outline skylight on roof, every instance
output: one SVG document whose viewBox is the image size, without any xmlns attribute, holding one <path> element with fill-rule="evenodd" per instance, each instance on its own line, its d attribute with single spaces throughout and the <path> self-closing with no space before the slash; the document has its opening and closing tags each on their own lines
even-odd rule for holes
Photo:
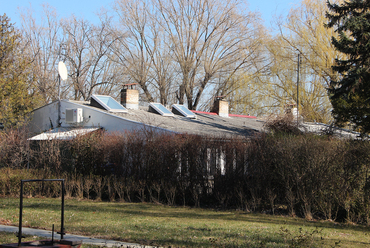
<svg viewBox="0 0 370 248">
<path fill-rule="evenodd" d="M 91 103 L 94 107 L 94 105 L 99 105 L 96 107 L 99 107 L 111 112 L 127 112 L 127 109 L 117 102 L 116 100 L 109 96 L 103 95 L 92 95 L 91 99 Z"/>
<path fill-rule="evenodd" d="M 173 116 L 175 115 L 161 104 L 159 103 L 150 103 L 149 106 L 149 110 L 153 112 L 155 112 L 163 116 Z"/>
<path fill-rule="evenodd" d="M 178 104 L 173 104 L 172 108 L 172 112 L 176 114 L 181 115 L 188 118 L 195 119 L 196 119 L 196 115 L 187 108 L 186 106 Z"/>
</svg>

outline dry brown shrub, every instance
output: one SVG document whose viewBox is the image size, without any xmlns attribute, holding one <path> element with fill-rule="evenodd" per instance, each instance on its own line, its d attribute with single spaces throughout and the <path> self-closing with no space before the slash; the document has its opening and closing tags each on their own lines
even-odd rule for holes
<svg viewBox="0 0 370 248">
<path fill-rule="evenodd" d="M 104 184 L 105 182 L 101 176 L 94 176 L 93 181 L 93 189 L 95 192 L 97 197 L 96 200 L 100 201 L 102 200 L 102 196 Z"/>
<path fill-rule="evenodd" d="M 112 179 L 112 183 L 117 196 L 118 196 L 118 199 L 120 202 L 124 202 L 125 200 L 125 183 L 122 179 L 115 177 Z"/>
<path fill-rule="evenodd" d="M 90 199 L 90 192 L 92 188 L 93 183 L 93 179 L 91 175 L 90 175 L 83 177 L 84 179 L 84 184 L 83 182 L 84 190 L 85 194 L 88 200 Z"/>
<path fill-rule="evenodd" d="M 285 115 L 273 117 L 268 119 L 265 124 L 265 128 L 266 128 L 274 133 L 281 133 L 297 135 L 302 134 L 302 130 L 300 132 L 299 125 L 296 120 L 294 120 L 292 116 L 287 114 Z"/>
<path fill-rule="evenodd" d="M 27 166 L 28 158 L 32 155 L 31 152 L 32 152 L 29 148 L 29 142 L 27 141 L 28 133 L 26 128 L 21 128 L 17 129 L 10 129 L 6 131 L 0 131 L 0 149 L 1 153 L 0 160 L 0 167 L 21 168 Z"/>
</svg>

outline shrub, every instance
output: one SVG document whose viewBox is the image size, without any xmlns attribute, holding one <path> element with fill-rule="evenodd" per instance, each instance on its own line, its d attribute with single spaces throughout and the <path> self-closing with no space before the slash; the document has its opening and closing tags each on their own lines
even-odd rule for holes
<svg viewBox="0 0 370 248">
<path fill-rule="evenodd" d="M 228 139 L 217 137 L 203 137 L 191 135 L 162 134 L 133 132 L 119 133 L 110 133 L 98 132 L 79 137 L 71 141 L 44 141 L 26 146 L 26 136 L 17 130 L 1 133 L 0 146 L 5 155 L 0 158 L 0 196 L 17 196 L 21 179 L 44 178 L 66 178 L 66 196 L 99 200 L 148 201 L 173 205 L 183 205 L 234 208 L 271 213 L 282 213 L 301 216 L 308 219 L 319 218 L 353 222 L 368 222 L 370 218 L 369 209 L 370 180 L 369 167 L 370 157 L 368 153 L 370 146 L 369 141 L 359 141 L 332 139 L 309 134 L 294 135 L 290 132 L 274 132 L 247 139 Z M 38 185 L 27 189 L 30 195 L 39 195 L 42 190 Z M 50 185 L 48 195 L 56 196 L 59 190 L 57 186 Z"/>
<path fill-rule="evenodd" d="M 302 134 L 297 123 L 294 119 L 292 115 L 286 114 L 285 115 L 274 117 L 276 118 L 269 118 L 267 122 L 266 120 L 265 127 L 266 128 L 274 133 L 278 133 L 291 134 L 295 135 Z"/>
</svg>

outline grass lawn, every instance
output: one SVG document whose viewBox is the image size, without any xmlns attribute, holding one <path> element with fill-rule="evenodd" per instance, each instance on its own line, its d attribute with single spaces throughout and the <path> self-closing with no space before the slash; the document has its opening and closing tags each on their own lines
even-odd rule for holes
<svg viewBox="0 0 370 248">
<path fill-rule="evenodd" d="M 142 203 L 122 203 L 83 201 L 72 199 L 65 199 L 65 232 L 99 238 L 111 239 L 142 244 L 177 247 L 336 247 L 370 247 L 370 229 L 364 226 L 340 224 L 326 221 L 309 222 L 302 219 L 262 214 L 253 214 L 236 211 L 221 211 L 183 207 L 171 207 L 159 205 Z M 32 199 L 24 199 L 23 225 L 27 227 L 51 229 L 54 223 L 56 231 L 60 229 L 60 199 L 30 198 Z M 0 198 L 0 222 L 6 222 L 17 226 L 19 213 L 19 199 L 11 198 Z M 5 244 L 9 241 L 0 239 Z"/>
<path fill-rule="evenodd" d="M 18 243 L 18 238 L 15 233 L 1 232 L 0 233 L 0 244 L 7 244 L 14 243 Z M 40 240 L 44 239 L 46 238 L 41 238 L 36 236 L 24 235 L 22 235 L 26 237 L 21 240 L 25 242 L 28 241 Z"/>
</svg>

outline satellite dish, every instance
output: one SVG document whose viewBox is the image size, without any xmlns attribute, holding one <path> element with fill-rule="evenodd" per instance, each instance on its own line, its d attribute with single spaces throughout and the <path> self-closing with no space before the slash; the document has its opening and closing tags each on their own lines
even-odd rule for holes
<svg viewBox="0 0 370 248">
<path fill-rule="evenodd" d="M 66 80 L 67 80 L 68 74 L 66 66 L 64 63 L 65 62 L 60 61 L 58 64 L 58 71 L 60 76 L 63 81 Z"/>
</svg>

